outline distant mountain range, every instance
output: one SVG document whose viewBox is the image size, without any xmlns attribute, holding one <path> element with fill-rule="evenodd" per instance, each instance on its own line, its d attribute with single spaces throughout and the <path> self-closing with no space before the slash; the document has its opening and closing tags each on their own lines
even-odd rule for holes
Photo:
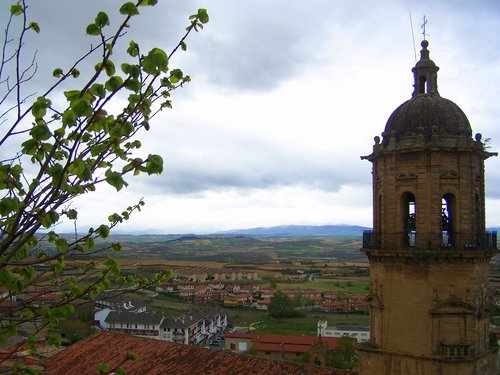
<svg viewBox="0 0 500 375">
<path fill-rule="evenodd" d="M 316 226 L 310 225 L 288 225 L 286 226 L 260 227 L 254 228 L 230 230 L 226 231 L 218 232 L 215 234 L 222 235 L 235 235 L 261 237 L 294 237 L 317 236 L 361 236 L 364 230 L 372 229 L 371 228 L 354 225 L 320 225 Z"/>
<path fill-rule="evenodd" d="M 146 234 L 145 232 L 131 233 L 112 233 L 109 239 L 113 241 L 134 242 L 165 242 L 196 240 L 210 238 L 237 237 L 317 237 L 340 236 L 362 236 L 363 231 L 372 229 L 373 228 L 361 226 L 341 224 L 339 225 L 290 225 L 266 227 L 261 227 L 240 229 L 221 231 L 209 234 L 207 233 L 153 234 Z M 496 231 L 500 233 L 500 227 L 488 227 L 486 231 Z M 74 234 L 70 233 L 60 233 L 67 238 L 73 238 Z"/>
</svg>

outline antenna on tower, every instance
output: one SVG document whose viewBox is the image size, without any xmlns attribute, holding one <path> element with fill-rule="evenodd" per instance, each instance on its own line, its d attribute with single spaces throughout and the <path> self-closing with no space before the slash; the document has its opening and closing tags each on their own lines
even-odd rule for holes
<svg viewBox="0 0 500 375">
<path fill-rule="evenodd" d="M 414 33 L 413 24 L 412 18 L 411 11 L 409 11 L 409 18 L 411 30 L 413 45 L 414 57 L 415 63 L 417 60 L 417 56 L 415 42 L 415 37 Z"/>
<path fill-rule="evenodd" d="M 423 38 L 425 41 L 428 34 L 426 32 L 426 26 L 428 22 L 428 20 L 426 16 L 424 14 L 423 18 L 423 22 L 421 26 Z"/>
</svg>

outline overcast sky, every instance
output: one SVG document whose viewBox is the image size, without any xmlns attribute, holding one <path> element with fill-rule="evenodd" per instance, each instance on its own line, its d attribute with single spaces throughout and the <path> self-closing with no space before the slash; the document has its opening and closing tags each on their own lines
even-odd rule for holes
<svg viewBox="0 0 500 375">
<path fill-rule="evenodd" d="M 192 36 L 187 50 L 172 63 L 191 75 L 193 81 L 175 95 L 173 109 L 156 118 L 149 133 L 142 138 L 145 152 L 162 154 L 166 168 L 162 176 L 130 178 L 128 190 L 117 193 L 111 188 L 103 188 L 77 202 L 80 213 L 78 224 L 82 228 L 104 222 L 107 215 L 144 197 L 147 207 L 119 230 L 126 232 L 176 233 L 181 232 L 209 232 L 226 229 L 289 224 L 355 224 L 371 226 L 371 164 L 358 157 L 370 153 L 374 136 L 380 135 L 391 112 L 412 94 L 411 68 L 415 63 L 409 16 L 412 12 L 417 47 L 421 39 L 420 26 L 422 14 L 427 14 L 431 57 L 440 67 L 438 78 L 440 94 L 456 102 L 467 115 L 475 132 L 491 137 L 493 150 L 500 149 L 500 108 L 498 104 L 500 81 L 500 3 L 496 1 L 425 1 L 229 0 L 160 0 L 156 7 L 142 10 L 140 17 L 136 17 L 124 40 L 135 39 L 146 48 L 157 46 L 169 50 L 184 29 L 188 16 L 201 6 L 208 9 L 210 20 L 203 32 Z M 90 0 L 32 0 L 31 17 L 39 22 L 42 32 L 29 44 L 39 49 L 40 74 L 35 84 L 44 86 L 55 66 L 66 66 L 88 48 L 91 39 L 84 35 L 84 28 L 101 8 L 114 15 L 121 2 Z M 500 162 L 494 158 L 486 161 L 487 207 L 487 226 L 500 226 Z"/>
</svg>

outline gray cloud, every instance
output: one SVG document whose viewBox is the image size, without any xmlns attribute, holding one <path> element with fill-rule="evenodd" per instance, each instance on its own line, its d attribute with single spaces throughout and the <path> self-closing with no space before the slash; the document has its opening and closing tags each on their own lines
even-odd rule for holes
<svg viewBox="0 0 500 375">
<path fill-rule="evenodd" d="M 333 169 L 325 160 L 323 163 L 303 160 L 295 156 L 285 161 L 274 155 L 272 160 L 264 157 L 259 161 L 252 163 L 243 163 L 239 160 L 218 165 L 203 164 L 190 161 L 166 160 L 165 165 L 166 169 L 164 174 L 157 178 L 144 180 L 143 185 L 139 187 L 142 192 L 145 184 L 154 192 L 182 194 L 188 194 L 211 190 L 242 189 L 262 189 L 287 186 L 302 186 L 329 191 L 337 191 L 343 184 L 365 182 L 369 179 L 361 176 L 354 176 L 345 169 Z"/>
</svg>

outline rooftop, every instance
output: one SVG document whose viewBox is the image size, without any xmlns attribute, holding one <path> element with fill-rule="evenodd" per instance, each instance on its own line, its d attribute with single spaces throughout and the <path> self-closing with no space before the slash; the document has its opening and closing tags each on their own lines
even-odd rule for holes
<svg viewBox="0 0 500 375">
<path fill-rule="evenodd" d="M 328 327 L 328 328 L 333 329 L 347 331 L 360 331 L 367 332 L 369 331 L 369 327 L 368 326 L 356 325 L 338 324 L 332 327 Z"/>
<path fill-rule="evenodd" d="M 96 368 L 99 363 L 105 363 L 111 371 L 116 370 L 120 366 L 128 375 L 141 374 L 162 374 L 191 375 L 195 374 L 214 375 L 227 375 L 231 374 L 246 375 L 254 374 L 265 375 L 336 375 L 335 370 L 313 367 L 306 369 L 302 366 L 264 359 L 238 355 L 227 351 L 214 351 L 203 348 L 137 337 L 129 335 L 109 332 L 102 332 L 76 343 L 52 357 L 46 363 L 46 375 L 64 375 L 68 374 L 91 375 L 96 375 Z M 138 358 L 134 360 L 126 360 L 133 352 Z"/>
<path fill-rule="evenodd" d="M 303 353 L 308 351 L 310 347 L 319 341 L 325 344 L 331 349 L 335 348 L 337 339 L 332 337 L 304 336 L 271 335 L 260 335 L 249 333 L 240 333 L 237 332 L 233 333 L 224 334 L 226 339 L 242 339 L 251 340 L 254 344 L 256 350 L 270 352 L 274 351 L 283 352 L 294 352 Z"/>
<path fill-rule="evenodd" d="M 391 115 L 388 120 L 383 134 L 384 144 L 389 143 L 389 138 L 393 137 L 399 141 L 400 137 L 421 135 L 429 139 L 434 135 L 455 136 L 470 138 L 472 134 L 471 126 L 464 112 L 453 102 L 440 96 L 437 87 L 437 73 L 439 69 L 429 57 L 428 43 L 425 39 L 422 43 L 421 57 L 413 69 L 414 77 L 414 90 L 412 98 L 400 105 Z"/>
<path fill-rule="evenodd" d="M 162 320 L 162 316 L 157 314 L 145 312 L 140 313 L 127 311 L 111 311 L 106 318 L 106 323 L 135 323 L 152 325 L 156 325 L 160 324 Z"/>
</svg>

